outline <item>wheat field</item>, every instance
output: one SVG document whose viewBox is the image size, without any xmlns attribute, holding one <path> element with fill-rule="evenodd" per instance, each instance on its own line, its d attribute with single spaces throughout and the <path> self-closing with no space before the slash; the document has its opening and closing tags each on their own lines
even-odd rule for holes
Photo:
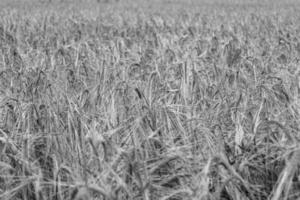
<svg viewBox="0 0 300 200">
<path fill-rule="evenodd" d="M 299 98 L 300 88 L 300 5 L 295 1 L 285 1 L 191 0 L 133 0 L 107 1 L 53 0 L 49 2 L 45 0 L 2 0 L 0 4 L 0 200 L 258 200 L 300 200 L 300 122 Z"/>
</svg>

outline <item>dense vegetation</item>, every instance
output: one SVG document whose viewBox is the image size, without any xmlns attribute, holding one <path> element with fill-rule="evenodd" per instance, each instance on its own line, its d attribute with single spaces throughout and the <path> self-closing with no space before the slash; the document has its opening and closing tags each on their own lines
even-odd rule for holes
<svg viewBox="0 0 300 200">
<path fill-rule="evenodd" d="M 299 97 L 300 87 L 300 25 L 299 6 L 295 4 L 255 3 L 222 3 L 214 4 L 191 1 L 132 3 L 126 2 L 99 4 L 94 2 L 73 4 L 66 1 L 60 3 L 52 0 L 52 4 L 38 3 L 31 9 L 32 3 L 2 5 L 0 11 L 0 199 L 26 200 L 78 200 L 169 199 L 213 200 L 300 199 Z"/>
</svg>

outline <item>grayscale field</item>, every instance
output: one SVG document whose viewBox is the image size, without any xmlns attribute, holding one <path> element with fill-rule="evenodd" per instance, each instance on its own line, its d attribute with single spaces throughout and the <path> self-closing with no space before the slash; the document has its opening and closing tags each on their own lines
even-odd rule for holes
<svg viewBox="0 0 300 200">
<path fill-rule="evenodd" d="M 0 200 L 253 200 L 300 200 L 300 76 L 300 2 L 293 0 L 287 1 L 273 0 L 255 1 L 223 0 L 118 0 L 1 0 L 0 5 Z"/>
</svg>

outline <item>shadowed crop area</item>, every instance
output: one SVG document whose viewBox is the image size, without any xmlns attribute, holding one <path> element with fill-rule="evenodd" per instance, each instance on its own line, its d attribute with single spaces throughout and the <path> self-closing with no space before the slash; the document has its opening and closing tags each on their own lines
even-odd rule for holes
<svg viewBox="0 0 300 200">
<path fill-rule="evenodd" d="M 300 75 L 300 7 L 296 1 L 238 1 L 154 0 L 86 1 L 54 0 L 50 1 L 9 0 L 0 2 L 0 199 L 7 200 L 256 200 L 295 200 L 300 198 L 300 158 L 299 111 Z"/>
</svg>

